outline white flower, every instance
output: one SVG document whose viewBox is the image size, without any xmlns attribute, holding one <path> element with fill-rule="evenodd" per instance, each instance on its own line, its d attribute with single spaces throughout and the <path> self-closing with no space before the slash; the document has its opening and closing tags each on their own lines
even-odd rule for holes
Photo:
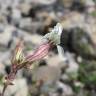
<svg viewBox="0 0 96 96">
<path fill-rule="evenodd" d="M 62 32 L 63 28 L 61 24 L 60 23 L 56 23 L 58 24 L 52 29 L 50 33 L 46 34 L 43 39 L 45 39 L 45 42 L 47 39 L 47 42 L 50 41 L 57 46 L 58 54 L 62 61 L 66 61 L 66 59 L 64 55 L 64 51 L 62 47 L 58 44 L 60 44 L 60 39 Z"/>
<path fill-rule="evenodd" d="M 43 39 L 47 39 L 49 42 L 49 40 L 53 42 L 53 43 L 57 45 L 60 44 L 60 39 L 63 28 L 61 24 L 60 23 L 56 23 L 58 24 L 52 29 L 50 33 L 46 34 Z"/>
</svg>

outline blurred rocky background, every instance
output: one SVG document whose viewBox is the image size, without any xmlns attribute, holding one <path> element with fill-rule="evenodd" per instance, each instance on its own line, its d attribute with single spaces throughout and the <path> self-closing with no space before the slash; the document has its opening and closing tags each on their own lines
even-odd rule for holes
<svg viewBox="0 0 96 96">
<path fill-rule="evenodd" d="M 56 46 L 50 50 L 48 56 L 41 60 L 34 63 L 31 69 L 29 70 L 24 69 L 18 72 L 16 79 L 14 81 L 14 85 L 8 87 L 5 93 L 5 96 L 96 96 L 96 0 L 0 0 L 0 91 L 2 90 L 3 86 L 4 78 L 5 74 L 9 74 L 10 72 L 11 61 L 12 53 L 16 44 L 17 40 L 23 40 L 24 42 L 24 47 L 25 45 L 24 51 L 25 53 L 29 53 L 34 51 L 40 43 L 44 35 L 49 32 L 50 28 L 53 28 L 56 24 L 56 23 L 60 22 L 64 28 L 61 37 L 61 42 L 60 46 L 62 46 L 64 53 L 62 59 L 58 54 L 58 52 Z"/>
</svg>

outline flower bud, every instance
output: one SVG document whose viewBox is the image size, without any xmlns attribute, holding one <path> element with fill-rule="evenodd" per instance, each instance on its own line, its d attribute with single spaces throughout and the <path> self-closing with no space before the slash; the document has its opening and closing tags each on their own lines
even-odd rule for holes
<svg viewBox="0 0 96 96">
<path fill-rule="evenodd" d="M 12 63 L 14 64 L 15 63 L 19 63 L 23 61 L 24 60 L 24 56 L 22 52 L 22 43 L 20 41 L 16 46 L 14 53 L 14 55 L 12 59 Z"/>
</svg>

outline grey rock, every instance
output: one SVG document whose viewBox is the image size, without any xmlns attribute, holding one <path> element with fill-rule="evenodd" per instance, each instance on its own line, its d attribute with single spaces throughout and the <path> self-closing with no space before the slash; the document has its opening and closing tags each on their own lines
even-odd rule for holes
<svg viewBox="0 0 96 96">
<path fill-rule="evenodd" d="M 14 94 L 16 96 L 22 96 L 20 95 L 24 96 L 27 96 L 28 92 L 28 88 L 26 82 L 26 81 L 23 77 L 22 79 L 18 79 L 14 80 L 14 85 L 13 86 L 9 86 L 5 93 L 5 96 L 10 96 Z"/>
<path fill-rule="evenodd" d="M 38 67 L 35 71 L 34 69 L 33 76 L 33 80 L 34 80 L 38 81 L 43 80 L 45 84 L 50 84 L 48 85 L 53 84 L 60 78 L 60 74 L 61 72 L 59 71 L 61 70 L 56 67 L 43 66 L 39 68 Z"/>
<path fill-rule="evenodd" d="M 72 96 L 74 94 L 72 89 L 69 85 L 61 83 L 62 82 L 57 82 L 57 86 L 58 88 L 62 88 L 62 92 L 63 90 L 62 95 L 63 96 Z"/>
<path fill-rule="evenodd" d="M 61 46 L 64 46 L 62 47 L 66 49 L 67 47 L 67 51 L 69 48 L 69 51 L 74 52 L 76 54 L 81 56 L 85 58 L 96 59 L 96 56 L 95 45 L 92 40 L 88 33 L 82 29 L 77 27 L 78 28 L 71 28 L 73 29 L 66 32 L 65 30 L 65 33 L 62 33 L 61 40 Z M 70 33 L 67 33 L 68 32 Z"/>
</svg>

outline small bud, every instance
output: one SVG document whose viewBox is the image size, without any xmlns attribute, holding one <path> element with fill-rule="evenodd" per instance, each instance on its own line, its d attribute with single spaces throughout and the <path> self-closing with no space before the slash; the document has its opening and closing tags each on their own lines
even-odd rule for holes
<svg viewBox="0 0 96 96">
<path fill-rule="evenodd" d="M 23 52 L 22 47 L 22 43 L 20 41 L 16 46 L 14 53 L 14 55 L 12 59 L 12 63 L 14 64 L 15 63 L 19 63 L 23 61 L 24 60 L 24 56 L 22 50 Z"/>
</svg>

